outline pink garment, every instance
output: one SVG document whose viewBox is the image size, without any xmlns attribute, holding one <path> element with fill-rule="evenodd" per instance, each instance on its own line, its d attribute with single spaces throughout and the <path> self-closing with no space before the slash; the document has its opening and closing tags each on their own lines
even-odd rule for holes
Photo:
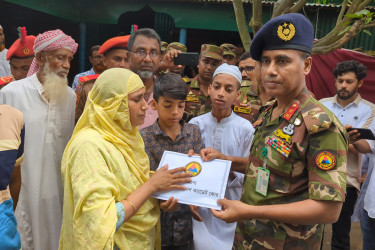
<svg viewBox="0 0 375 250">
<path fill-rule="evenodd" d="M 149 126 L 153 124 L 154 124 L 158 117 L 158 113 L 157 110 L 153 110 L 151 107 L 151 102 L 153 99 L 153 93 L 151 93 L 151 94 L 148 100 L 147 99 L 148 108 L 146 112 L 146 115 L 144 123 L 140 126 L 138 126 L 138 130 L 142 130 L 141 129 Z"/>
<path fill-rule="evenodd" d="M 74 39 L 67 35 L 62 32 L 62 31 L 58 29 L 56 30 L 48 31 L 38 35 L 35 40 L 34 43 L 33 49 L 34 49 L 35 54 L 39 52 L 56 50 L 61 48 L 65 48 L 70 50 L 75 54 L 77 50 L 78 46 Z M 34 59 L 30 67 L 29 71 L 27 75 L 28 77 L 32 75 L 38 71 L 39 70 L 39 66 L 35 58 Z"/>
</svg>

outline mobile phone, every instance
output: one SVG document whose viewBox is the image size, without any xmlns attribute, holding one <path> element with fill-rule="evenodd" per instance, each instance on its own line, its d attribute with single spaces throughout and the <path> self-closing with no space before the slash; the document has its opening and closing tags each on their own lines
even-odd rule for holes
<svg viewBox="0 0 375 250">
<path fill-rule="evenodd" d="M 183 52 L 179 54 L 178 55 L 178 56 L 174 58 L 174 64 L 177 65 L 187 65 L 194 66 L 198 65 L 199 57 L 199 53 L 193 52 Z"/>
<path fill-rule="evenodd" d="M 370 129 L 358 128 L 350 128 L 346 130 L 349 132 L 353 130 L 357 130 L 359 134 L 361 135 L 357 138 L 360 139 L 375 140 L 375 136 L 374 135 Z"/>
</svg>

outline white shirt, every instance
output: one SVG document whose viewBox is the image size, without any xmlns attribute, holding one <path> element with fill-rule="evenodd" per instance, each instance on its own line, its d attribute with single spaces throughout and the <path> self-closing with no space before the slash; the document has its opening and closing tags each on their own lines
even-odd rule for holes
<svg viewBox="0 0 375 250">
<path fill-rule="evenodd" d="M 21 236 L 22 249 L 34 249 L 43 250 L 58 249 L 62 219 L 63 197 L 63 190 L 61 174 L 61 161 L 63 152 L 67 143 L 71 137 L 74 126 L 75 106 L 76 96 L 72 89 L 67 86 L 68 92 L 67 100 L 59 104 L 48 103 L 42 95 L 44 89 L 42 85 L 35 74 L 27 78 L 13 82 L 9 85 L 5 86 L 0 92 L 0 103 L 9 105 L 19 110 L 23 113 L 25 122 L 25 133 L 24 160 L 22 164 L 22 182 L 18 205 L 15 213 L 18 224 L 18 230 Z"/>
<path fill-rule="evenodd" d="M 347 107 L 342 107 L 337 101 L 337 94 L 333 97 L 320 100 L 321 103 L 334 113 L 343 125 L 352 125 L 353 128 L 369 128 L 374 119 L 375 115 L 375 105 L 368 101 L 361 98 L 359 94 L 354 101 L 346 106 Z M 362 158 L 360 153 L 352 153 L 348 151 L 347 174 L 347 186 L 355 187 L 360 191 L 360 183 L 362 162 Z M 367 142 L 371 145 L 371 141 L 367 140 Z"/>
<path fill-rule="evenodd" d="M 4 50 L 0 52 L 0 78 L 3 77 L 9 76 L 11 75 L 10 66 L 9 62 L 6 59 L 6 55 L 8 50 L 6 49 L 4 49 Z"/>
<path fill-rule="evenodd" d="M 224 154 L 229 156 L 244 157 L 248 157 L 250 153 L 250 148 L 254 133 L 254 129 L 251 123 L 247 120 L 239 116 L 232 112 L 230 116 L 221 120 L 219 124 L 211 112 L 192 119 L 189 123 L 195 124 L 199 126 L 205 147 L 212 147 Z M 227 223 L 215 217 L 209 209 L 205 208 L 200 208 L 199 213 L 204 222 L 200 222 L 193 219 L 193 232 L 194 246 L 196 250 L 215 249 L 228 250 L 232 249 L 235 231 L 237 223 Z M 229 179 L 226 191 L 225 198 L 232 200 L 240 200 L 244 178 L 243 174 L 234 171 L 236 177 L 233 179 Z"/>
</svg>

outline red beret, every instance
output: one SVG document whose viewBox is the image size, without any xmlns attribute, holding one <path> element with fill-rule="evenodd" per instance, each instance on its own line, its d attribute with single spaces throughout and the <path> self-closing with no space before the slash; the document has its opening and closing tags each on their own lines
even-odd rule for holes
<svg viewBox="0 0 375 250">
<path fill-rule="evenodd" d="M 130 35 L 125 35 L 127 36 L 120 36 L 112 38 L 103 43 L 99 49 L 98 52 L 98 54 L 103 54 L 107 52 L 109 50 L 113 48 L 122 48 L 127 49 L 128 45 L 128 41 L 130 37 Z"/>
<path fill-rule="evenodd" d="M 21 38 L 17 39 L 8 50 L 7 54 L 6 59 L 9 60 L 13 57 L 21 58 L 28 57 L 32 55 L 34 55 L 33 44 L 34 46 L 34 41 L 36 38 L 36 37 L 31 35 L 25 37 L 24 41 L 21 42 Z"/>
</svg>

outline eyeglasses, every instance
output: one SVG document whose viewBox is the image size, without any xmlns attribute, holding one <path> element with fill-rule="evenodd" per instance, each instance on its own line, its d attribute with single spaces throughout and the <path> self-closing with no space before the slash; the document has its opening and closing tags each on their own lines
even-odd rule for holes
<svg viewBox="0 0 375 250">
<path fill-rule="evenodd" d="M 133 53 L 137 56 L 143 58 L 147 56 L 148 54 L 151 58 L 155 58 L 161 55 L 160 54 L 160 53 L 156 51 L 155 50 L 150 52 L 146 52 L 145 50 L 141 49 L 134 51 L 129 51 Z"/>
<path fill-rule="evenodd" d="M 242 73 L 244 69 L 246 73 L 249 73 L 253 71 L 254 69 L 254 67 L 252 66 L 247 66 L 243 67 L 240 67 L 239 69 L 241 73 Z"/>
</svg>

